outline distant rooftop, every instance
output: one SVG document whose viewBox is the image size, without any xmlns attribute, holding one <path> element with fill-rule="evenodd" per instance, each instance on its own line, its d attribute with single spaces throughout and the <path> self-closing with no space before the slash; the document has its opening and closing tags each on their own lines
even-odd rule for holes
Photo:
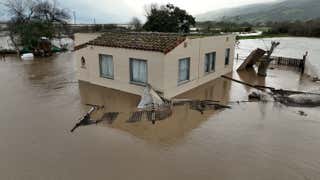
<svg viewBox="0 0 320 180">
<path fill-rule="evenodd" d="M 180 44 L 186 39 L 186 36 L 181 34 L 169 33 L 142 32 L 108 32 L 103 34 L 97 38 L 87 43 L 89 45 L 101 46 L 121 48 L 135 49 L 140 50 L 153 51 L 165 53 L 168 53 Z"/>
</svg>

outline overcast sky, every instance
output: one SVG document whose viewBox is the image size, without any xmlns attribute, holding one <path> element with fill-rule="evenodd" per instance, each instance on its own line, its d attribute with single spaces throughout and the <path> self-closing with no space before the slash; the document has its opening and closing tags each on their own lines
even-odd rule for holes
<svg viewBox="0 0 320 180">
<path fill-rule="evenodd" d="M 255 3 L 271 2 L 277 0 L 59 0 L 61 5 L 65 6 L 72 10 L 75 10 L 79 20 L 92 22 L 95 17 L 97 23 L 120 22 L 124 23 L 130 20 L 132 16 L 136 16 L 144 20 L 144 7 L 149 4 L 154 3 L 162 4 L 171 3 L 180 7 L 187 10 L 190 14 L 194 15 L 217 9 L 232 7 Z"/>
<path fill-rule="evenodd" d="M 71 11 L 75 11 L 78 21 L 89 23 L 93 22 L 95 18 L 97 23 L 125 23 L 129 21 L 133 16 L 136 16 L 143 20 L 144 18 L 144 7 L 149 4 L 154 3 L 162 4 L 171 3 L 180 7 L 187 10 L 190 14 L 195 15 L 209 11 L 223 8 L 234 7 L 249 4 L 256 3 L 271 2 L 277 0 L 58 0 L 61 7 L 67 8 Z M 0 2 L 3 1 L 5 0 L 0 0 Z"/>
</svg>

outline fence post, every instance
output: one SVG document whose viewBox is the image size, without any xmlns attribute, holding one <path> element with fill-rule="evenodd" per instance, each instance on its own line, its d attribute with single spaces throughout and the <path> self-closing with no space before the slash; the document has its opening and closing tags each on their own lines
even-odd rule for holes
<svg viewBox="0 0 320 180">
<path fill-rule="evenodd" d="M 308 53 L 307 51 L 305 55 L 303 55 L 303 59 L 300 65 L 301 74 L 304 74 L 306 61 Z"/>
</svg>

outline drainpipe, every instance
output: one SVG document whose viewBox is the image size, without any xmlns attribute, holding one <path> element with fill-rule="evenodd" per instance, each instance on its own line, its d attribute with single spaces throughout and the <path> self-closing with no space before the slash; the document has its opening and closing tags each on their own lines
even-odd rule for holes
<svg viewBox="0 0 320 180">
<path fill-rule="evenodd" d="M 200 77 L 200 68 L 201 54 L 201 43 L 202 39 L 200 36 L 199 40 L 199 44 L 198 55 L 198 74 L 197 81 L 199 81 Z"/>
</svg>

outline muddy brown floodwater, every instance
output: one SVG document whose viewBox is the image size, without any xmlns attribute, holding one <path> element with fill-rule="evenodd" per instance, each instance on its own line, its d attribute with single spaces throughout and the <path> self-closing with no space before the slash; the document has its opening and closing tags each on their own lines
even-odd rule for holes
<svg viewBox="0 0 320 180">
<path fill-rule="evenodd" d="M 0 179 L 51 180 L 73 179 L 82 180 L 92 179 L 97 180 L 130 180 L 153 179 L 192 180 L 196 179 L 207 180 L 215 179 L 224 180 L 246 180 L 250 179 L 269 180 L 320 180 L 320 108 L 289 108 L 277 103 L 252 103 L 232 104 L 232 109 L 217 111 L 208 111 L 203 115 L 184 106 L 175 107 L 171 117 L 154 125 L 146 121 L 131 124 L 125 122 L 139 101 L 140 97 L 86 83 L 76 83 L 75 63 L 72 52 L 50 58 L 24 62 L 14 57 L 9 57 L 6 62 L 0 61 L 0 163 Z M 247 95 L 251 90 L 245 86 L 219 79 L 179 96 L 182 98 L 209 99 L 219 100 L 226 104 L 230 101 L 247 100 Z M 291 70 L 281 71 L 277 68 L 270 71 L 270 75 L 264 80 L 257 77 L 251 72 L 229 75 L 238 79 L 273 86 L 301 90 L 319 89 L 319 85 L 313 84 L 308 79 L 300 79 L 299 75 Z M 115 111 L 122 112 L 113 125 L 103 124 L 81 127 L 73 133 L 69 132 L 82 114 L 88 110 L 86 103 L 105 105 L 104 112 Z M 308 116 L 298 115 L 300 110 L 305 111 Z M 102 111 L 95 115 L 96 119 Z"/>
</svg>

